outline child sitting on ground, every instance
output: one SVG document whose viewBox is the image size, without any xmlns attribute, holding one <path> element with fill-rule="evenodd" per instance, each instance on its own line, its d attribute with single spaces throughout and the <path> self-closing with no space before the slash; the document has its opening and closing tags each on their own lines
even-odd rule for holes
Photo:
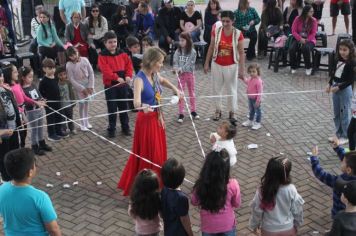
<svg viewBox="0 0 356 236">
<path fill-rule="evenodd" d="M 161 176 L 164 186 L 161 192 L 162 216 L 164 223 L 164 235 L 167 236 L 177 235 L 181 236 L 193 236 L 193 232 L 192 232 L 189 214 L 189 200 L 185 193 L 181 192 L 180 185 L 183 183 L 185 175 L 185 169 L 183 165 L 179 163 L 176 159 L 170 157 L 164 164 L 161 171 Z"/>
<path fill-rule="evenodd" d="M 133 185 L 131 191 L 130 198 L 130 202 L 128 210 L 128 214 L 135 220 L 135 229 L 136 235 L 143 235 L 158 236 L 161 229 L 159 214 L 161 207 L 160 195 L 159 190 L 159 181 L 157 175 L 152 170 L 148 169 L 144 169 L 138 173 L 136 177 Z"/>
<path fill-rule="evenodd" d="M 356 181 L 345 181 L 339 177 L 336 181 L 334 189 L 339 192 L 343 194 L 341 196 L 341 200 L 346 206 L 345 211 L 340 212 L 335 216 L 331 230 L 326 236 L 335 236 L 339 235 L 348 236 L 352 236 L 356 235 L 356 223 L 355 225 L 356 219 Z"/>
<path fill-rule="evenodd" d="M 218 126 L 217 131 L 218 132 L 212 133 L 210 135 L 210 143 L 213 144 L 212 150 L 219 150 L 223 148 L 225 148 L 227 151 L 229 155 L 230 159 L 230 166 L 232 166 L 236 164 L 237 159 L 236 154 L 237 156 L 237 152 L 233 139 L 236 135 L 236 127 L 228 122 L 224 121 Z"/>
<path fill-rule="evenodd" d="M 336 178 L 340 177 L 344 180 L 348 181 L 352 180 L 356 180 L 356 152 L 350 152 L 345 154 L 345 149 L 339 146 L 339 142 L 337 138 L 334 138 L 334 142 L 332 144 L 335 152 L 337 153 L 341 163 L 340 170 L 341 168 L 342 173 L 341 175 L 337 175 L 329 173 L 323 170 L 320 166 L 319 161 L 317 157 L 318 153 L 318 148 L 319 147 L 315 146 L 312 151 L 312 155 L 310 158 L 311 163 L 313 172 L 316 177 L 322 182 L 328 186 L 334 189 Z M 333 206 L 331 211 L 333 219 L 336 214 L 340 211 L 345 209 L 345 205 L 341 200 L 341 193 L 334 190 L 333 193 Z"/>
</svg>

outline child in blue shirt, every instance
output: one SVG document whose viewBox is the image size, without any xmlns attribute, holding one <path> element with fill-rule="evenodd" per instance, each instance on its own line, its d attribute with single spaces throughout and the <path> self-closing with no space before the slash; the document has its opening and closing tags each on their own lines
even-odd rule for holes
<svg viewBox="0 0 356 236">
<path fill-rule="evenodd" d="M 351 152 L 345 153 L 345 149 L 339 145 L 339 140 L 335 137 L 332 146 L 337 154 L 341 162 L 340 167 L 342 174 L 338 175 L 332 174 L 327 172 L 320 166 L 318 156 L 317 158 L 318 152 L 318 148 L 319 147 L 315 146 L 312 151 L 312 155 L 310 158 L 311 163 L 313 172 L 316 177 L 322 182 L 333 189 L 336 181 L 338 177 L 339 177 L 346 181 L 356 180 L 356 152 Z M 341 193 L 337 191 L 333 190 L 333 206 L 331 211 L 332 215 L 332 219 L 340 211 L 345 209 L 345 204 L 341 200 Z"/>
<path fill-rule="evenodd" d="M 32 180 L 36 174 L 36 167 L 34 154 L 29 148 L 22 148 L 11 151 L 6 154 L 4 162 L 6 170 L 13 180 L 11 182 L 7 182 L 0 186 L 0 214 L 3 219 L 3 226 L 5 235 L 27 235 L 46 236 L 50 234 L 52 236 L 60 236 L 61 234 L 57 221 L 57 215 L 50 199 L 47 193 L 37 189 L 31 185 Z"/>
<path fill-rule="evenodd" d="M 185 169 L 183 165 L 173 158 L 169 158 L 164 164 L 161 171 L 161 175 L 162 181 L 164 186 L 161 192 L 162 216 L 164 223 L 164 236 L 193 236 L 189 215 L 189 200 L 185 193 L 183 193 L 179 187 L 183 182 L 185 175 Z"/>
</svg>

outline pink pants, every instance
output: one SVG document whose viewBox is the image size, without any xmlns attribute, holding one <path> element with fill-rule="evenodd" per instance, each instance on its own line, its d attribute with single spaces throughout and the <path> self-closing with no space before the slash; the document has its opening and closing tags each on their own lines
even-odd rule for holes
<svg viewBox="0 0 356 236">
<path fill-rule="evenodd" d="M 278 232 L 269 232 L 262 229 L 261 231 L 261 235 L 264 236 L 296 236 L 297 234 L 297 232 L 295 228 L 292 228 L 292 229 L 284 231 Z"/>
<path fill-rule="evenodd" d="M 196 107 L 195 100 L 196 100 L 195 95 L 195 77 L 193 73 L 188 72 L 184 72 L 179 75 L 180 83 L 178 81 L 178 87 L 183 94 L 186 86 L 188 87 L 188 89 L 190 100 L 190 110 L 191 112 L 195 112 L 196 111 Z M 184 114 L 184 107 L 185 103 L 183 99 L 179 103 L 179 114 Z M 180 84 L 181 82 L 181 86 Z"/>
</svg>

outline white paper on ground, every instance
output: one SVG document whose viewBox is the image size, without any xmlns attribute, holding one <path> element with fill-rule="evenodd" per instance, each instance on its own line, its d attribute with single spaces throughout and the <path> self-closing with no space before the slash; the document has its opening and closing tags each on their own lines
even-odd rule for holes
<svg viewBox="0 0 356 236">
<path fill-rule="evenodd" d="M 95 184 L 100 185 L 102 185 L 102 183 L 103 182 L 99 181 Z"/>
<path fill-rule="evenodd" d="M 55 187 L 53 185 L 48 183 L 47 185 L 46 183 L 46 187 L 51 188 Z"/>
<path fill-rule="evenodd" d="M 63 184 L 63 188 L 70 188 L 70 185 L 68 184 Z"/>
<path fill-rule="evenodd" d="M 61 175 L 61 172 L 56 172 L 56 175 L 59 176 Z"/>
<path fill-rule="evenodd" d="M 75 181 L 75 183 L 74 181 L 72 185 L 75 186 L 73 185 L 78 185 L 78 181 Z"/>
<path fill-rule="evenodd" d="M 266 136 L 270 137 L 272 135 L 270 133 L 266 133 Z"/>
<path fill-rule="evenodd" d="M 256 144 L 250 144 L 246 147 L 249 149 L 254 149 L 258 148 L 258 145 Z"/>
</svg>

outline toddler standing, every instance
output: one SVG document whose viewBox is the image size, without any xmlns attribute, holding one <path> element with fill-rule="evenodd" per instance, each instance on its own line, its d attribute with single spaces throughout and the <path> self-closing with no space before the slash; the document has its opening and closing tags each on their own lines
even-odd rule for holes
<svg viewBox="0 0 356 236">
<path fill-rule="evenodd" d="M 247 85 L 248 102 L 249 108 L 249 120 L 246 121 L 242 123 L 243 126 L 248 127 L 252 126 L 252 130 L 257 130 L 261 128 L 261 118 L 262 114 L 261 109 L 261 99 L 263 91 L 263 82 L 261 78 L 260 77 L 260 66 L 257 64 L 251 64 L 248 68 L 248 73 L 251 77 L 247 79 L 244 79 L 244 81 Z M 256 122 L 254 122 L 255 115 L 256 113 Z"/>
<path fill-rule="evenodd" d="M 173 66 L 175 73 L 177 73 L 179 78 L 178 85 L 179 89 L 184 93 L 185 88 L 187 85 L 190 99 L 190 109 L 193 119 L 200 119 L 199 115 L 196 113 L 195 94 L 195 77 L 194 72 L 195 68 L 196 56 L 197 55 L 195 50 L 193 47 L 193 42 L 191 37 L 189 33 L 181 33 L 179 36 L 179 48 L 175 51 L 173 61 Z M 177 122 L 182 123 L 184 118 L 184 100 L 179 101 L 179 114 Z"/>
<path fill-rule="evenodd" d="M 75 47 L 71 46 L 71 47 L 67 48 L 66 55 L 69 60 L 66 65 L 67 76 L 71 82 L 75 89 L 77 94 L 77 97 L 83 101 L 79 101 L 79 115 L 81 119 L 81 131 L 87 131 L 92 128 L 92 125 L 88 122 L 89 102 L 86 98 L 90 96 L 94 93 L 94 73 L 92 68 L 88 59 L 84 57 L 80 57 L 78 51 Z"/>
<path fill-rule="evenodd" d="M 237 160 L 236 156 L 237 152 L 233 139 L 236 135 L 236 127 L 228 122 L 224 121 L 219 125 L 216 133 L 211 133 L 210 137 L 210 141 L 213 145 L 212 150 L 221 150 L 222 148 L 226 149 L 229 155 L 230 159 L 230 166 L 231 166 L 235 165 Z"/>
<path fill-rule="evenodd" d="M 63 124 L 62 127 L 63 132 L 67 132 L 67 127 L 72 135 L 76 134 L 74 123 L 69 120 L 73 120 L 73 111 L 75 104 L 74 100 L 77 98 L 74 94 L 73 90 L 72 85 L 68 79 L 67 76 L 66 69 L 63 65 L 57 68 L 55 77 L 58 78 L 58 82 L 60 93 L 61 105 L 62 109 L 64 106 L 65 108 L 61 110 L 61 114 L 65 116 L 66 118 L 66 123 Z M 69 106 L 70 104 L 74 104 L 74 105 Z"/>
</svg>

